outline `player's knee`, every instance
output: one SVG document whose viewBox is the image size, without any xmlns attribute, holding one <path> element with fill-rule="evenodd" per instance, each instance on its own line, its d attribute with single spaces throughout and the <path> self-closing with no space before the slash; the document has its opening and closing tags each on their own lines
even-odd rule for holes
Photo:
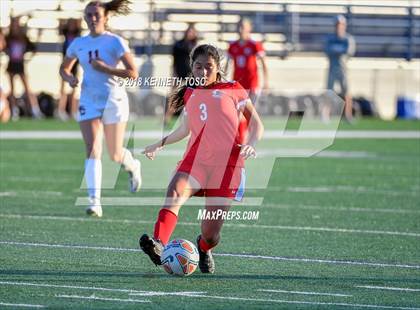
<svg viewBox="0 0 420 310">
<path fill-rule="evenodd" d="M 170 184 L 167 191 L 167 197 L 170 197 L 175 199 L 178 198 L 183 197 L 185 194 L 186 185 L 184 181 L 180 179 L 174 179 Z"/>
<path fill-rule="evenodd" d="M 183 191 L 180 187 L 174 186 L 170 186 L 168 189 L 167 193 L 167 197 L 169 197 L 175 199 L 181 197 L 182 197 Z"/>
</svg>

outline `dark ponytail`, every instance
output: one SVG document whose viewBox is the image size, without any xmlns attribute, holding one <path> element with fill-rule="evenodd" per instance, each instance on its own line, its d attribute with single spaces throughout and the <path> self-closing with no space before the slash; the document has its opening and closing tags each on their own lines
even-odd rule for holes
<svg viewBox="0 0 420 310">
<path fill-rule="evenodd" d="M 105 15 L 108 15 L 109 12 L 113 12 L 116 15 L 128 15 L 131 11 L 130 7 L 128 7 L 132 4 L 130 0 L 113 0 L 109 2 L 107 2 L 93 1 L 89 2 L 87 6 L 99 6 L 105 9 Z"/>
<path fill-rule="evenodd" d="M 182 110 L 185 104 L 184 101 L 184 96 L 186 91 L 189 86 L 188 87 L 185 83 L 179 87 L 170 95 L 169 102 L 169 109 L 172 113 L 173 114 L 178 112 Z"/>
<path fill-rule="evenodd" d="M 217 78 L 216 82 L 221 81 L 223 77 L 221 68 L 222 54 L 215 46 L 208 44 L 203 44 L 198 46 L 191 52 L 190 57 L 190 65 L 192 69 L 194 63 L 198 56 L 203 55 L 209 56 L 213 58 L 218 68 Z M 192 85 L 183 84 L 175 90 L 171 95 L 169 99 L 169 109 L 174 113 L 181 111 L 185 105 L 184 98 L 183 98 L 188 87 L 194 88 L 199 85 L 194 84 Z M 192 73 L 189 78 L 193 78 Z"/>
</svg>

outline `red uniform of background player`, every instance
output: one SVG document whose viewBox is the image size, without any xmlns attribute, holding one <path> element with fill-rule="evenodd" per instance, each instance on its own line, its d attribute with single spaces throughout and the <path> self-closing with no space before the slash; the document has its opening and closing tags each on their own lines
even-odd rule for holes
<svg viewBox="0 0 420 310">
<path fill-rule="evenodd" d="M 257 42 L 251 39 L 252 23 L 246 19 L 242 19 L 239 24 L 238 32 L 240 37 L 237 41 L 231 43 L 228 50 L 229 59 L 233 60 L 234 66 L 234 70 L 233 79 L 237 81 L 249 92 L 249 96 L 253 103 L 256 104 L 261 87 L 258 74 L 257 58 L 261 63 L 264 77 L 263 89 L 268 89 L 268 72 L 265 60 L 265 52 L 261 42 Z"/>
<path fill-rule="evenodd" d="M 236 82 L 221 82 L 220 56 L 218 50 L 210 45 L 200 45 L 193 52 L 191 57 L 193 77 L 198 78 L 204 78 L 206 82 L 204 86 L 194 88 L 182 87 L 171 99 L 171 104 L 174 110 L 183 110 L 180 126 L 166 137 L 159 141 L 145 148 L 146 157 L 153 159 L 157 150 L 161 149 L 164 145 L 178 142 L 191 134 L 186 152 L 177 167 L 174 176 L 169 184 L 164 205 L 160 211 L 155 226 L 153 239 L 146 234 L 140 238 L 140 246 L 156 265 L 161 264 L 160 257 L 164 245 L 168 242 L 177 222 L 179 209 L 193 195 L 199 194 L 206 196 L 206 211 L 210 212 L 219 210 L 228 211 L 230 207 L 232 199 L 240 200 L 243 196 L 244 184 L 244 159 L 255 156 L 255 145 L 262 135 L 263 131 L 263 126 L 257 113 L 242 86 Z M 200 256 L 199 267 L 203 273 L 213 273 L 215 269 L 211 249 L 218 244 L 223 223 L 223 218 L 211 219 L 203 219 L 201 226 L 201 234 L 197 239 L 197 244 Z M 243 144 L 238 130 L 240 119 L 243 114 L 249 123 L 248 140 Z"/>
<path fill-rule="evenodd" d="M 196 89 L 188 88 L 183 98 L 185 103 L 184 114 L 191 132 L 191 136 L 184 157 L 178 167 L 177 171 L 186 173 L 194 177 L 200 185 L 199 194 L 209 197 L 226 197 L 241 201 L 245 189 L 239 185 L 244 185 L 244 160 L 239 154 L 241 145 L 243 141 L 243 134 L 238 131 L 241 114 L 248 99 L 247 93 L 238 82 L 217 82 L 206 88 L 200 87 Z"/>
</svg>

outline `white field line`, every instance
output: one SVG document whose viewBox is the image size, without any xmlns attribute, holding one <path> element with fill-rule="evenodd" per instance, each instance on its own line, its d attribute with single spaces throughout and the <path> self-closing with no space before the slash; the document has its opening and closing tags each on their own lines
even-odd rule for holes
<svg viewBox="0 0 420 310">
<path fill-rule="evenodd" d="M 295 304 L 308 305 L 331 306 L 351 307 L 356 308 L 365 308 L 386 309 L 390 309 L 411 310 L 420 310 L 420 308 L 408 307 L 389 306 L 383 305 L 359 304 L 331 302 L 321 302 L 299 301 L 288 300 L 272 299 L 246 298 L 241 297 L 225 296 L 200 295 L 199 295 L 183 295 L 184 297 L 201 298 L 205 298 L 223 300 L 249 301 L 262 302 L 268 302 L 286 304 Z"/>
<path fill-rule="evenodd" d="M 362 230 L 342 228 L 319 227 L 299 226 L 268 225 L 245 224 L 236 223 L 225 223 L 223 227 L 270 229 L 301 231 L 333 232 L 344 233 L 366 234 L 400 236 L 420 238 L 420 233 L 391 231 L 373 230 Z M 28 215 L 6 214 L 0 214 L 0 218 L 6 218 L 40 220 L 56 220 L 73 221 L 88 222 L 92 221 L 99 222 L 115 223 L 138 224 L 154 224 L 156 221 L 129 220 L 107 219 L 100 219 L 82 218 L 58 216 L 40 216 Z M 178 222 L 177 225 L 190 226 L 195 226 L 199 225 L 199 222 Z"/>
<path fill-rule="evenodd" d="M 350 261 L 326 259 L 306 258 L 281 257 L 277 256 L 271 256 L 248 254 L 213 253 L 215 256 L 243 258 L 250 259 L 258 259 L 280 261 L 300 262 L 309 263 L 334 264 L 338 264 L 373 267 L 390 267 L 397 268 L 420 269 L 420 265 L 396 264 L 377 262 Z M 77 245 L 51 244 L 8 241 L 0 241 L 0 245 L 21 246 L 35 247 L 58 248 L 73 249 L 98 250 L 124 252 L 140 252 L 139 249 L 95 246 Z"/>
<path fill-rule="evenodd" d="M 15 307 L 19 307 L 36 308 L 45 308 L 45 306 L 43 305 L 24 304 L 18 304 L 10 303 L 0 302 L 0 306 Z"/>
<path fill-rule="evenodd" d="M 247 298 L 228 296 L 220 296 L 204 295 L 205 292 L 177 292 L 177 296 L 196 298 L 203 298 L 227 300 L 247 301 L 266 302 L 290 304 L 322 305 L 329 306 L 327 305 L 348 307 L 371 308 L 388 309 L 415 310 L 419 310 L 420 308 L 400 307 L 376 305 L 362 304 L 340 303 L 314 302 L 270 299 Z M 115 292 L 123 292 L 133 296 L 164 296 L 162 294 L 170 294 L 170 295 L 174 296 L 173 292 L 153 292 L 156 293 L 163 293 L 161 294 L 153 295 L 142 295 L 145 293 L 153 293 L 146 291 L 138 291 L 126 289 L 116 289 L 92 287 L 84 287 L 64 285 L 55 285 L 44 283 L 9 282 L 5 281 L 0 281 L 0 285 L 2 284 L 6 285 L 25 286 L 43 287 L 66 288 L 78 289 L 97 290 Z M 108 298 L 92 296 L 66 295 L 56 295 L 56 297 L 61 298 L 87 299 L 104 301 L 135 302 L 151 302 L 148 300 L 126 299 Z"/>
<path fill-rule="evenodd" d="M 0 192 L 0 197 L 13 197 L 17 196 L 17 193 L 12 191 L 13 192 Z"/>
<path fill-rule="evenodd" d="M 55 295 L 55 297 L 59 298 L 78 299 L 96 300 L 101 301 L 121 302 L 140 303 L 149 303 L 152 302 L 148 300 L 130 299 L 110 298 L 109 298 L 93 296 L 89 296 L 69 295 Z"/>
<path fill-rule="evenodd" d="M 286 209 L 318 210 L 323 211 L 323 210 L 328 211 L 351 212 L 365 212 L 380 213 L 403 214 L 420 214 L 420 210 L 399 209 L 391 208 L 379 208 L 357 207 L 339 207 L 327 206 L 305 205 L 293 205 L 277 204 L 267 203 L 269 204 L 264 204 L 260 207 L 263 208 Z"/>
<path fill-rule="evenodd" d="M 0 192 L 0 197 L 6 197 L 25 196 L 54 196 L 52 197 L 64 196 L 63 192 L 53 191 L 36 191 L 24 190 L 20 190 L 18 191 L 14 191 Z M 44 184 L 45 183 L 45 179 L 40 178 L 39 181 L 44 180 Z"/>
<path fill-rule="evenodd" d="M 377 154 L 368 152 L 360 151 L 336 151 L 324 150 L 320 152 L 316 153 L 313 149 L 295 148 L 288 148 L 282 147 L 280 148 L 258 148 L 257 152 L 258 158 L 283 157 L 306 157 L 309 155 L 316 157 L 327 158 L 352 158 L 356 159 L 377 158 L 378 156 Z M 181 157 L 185 153 L 185 149 L 168 149 L 170 150 L 165 150 L 159 153 L 159 157 Z M 139 148 L 135 148 L 133 151 L 135 155 L 139 156 L 143 155 L 144 149 Z"/>
<path fill-rule="evenodd" d="M 391 287 L 375 286 L 363 285 L 359 285 L 354 287 L 361 288 L 373 289 L 382 290 L 400 291 L 411 292 L 420 292 L 420 289 L 406 288 Z"/>
<path fill-rule="evenodd" d="M 101 206 L 135 206 L 139 207 L 144 206 L 158 206 L 160 207 L 164 204 L 165 198 L 161 196 L 159 197 L 105 197 L 101 198 Z M 264 197 L 246 197 L 240 202 L 236 201 L 232 202 L 232 206 L 239 206 L 243 205 L 252 206 L 258 206 L 262 204 L 264 200 Z M 206 202 L 205 200 L 199 197 L 192 197 L 182 206 L 205 206 Z M 90 204 L 88 198 L 84 196 L 85 197 L 77 197 L 75 203 L 76 206 L 87 206 Z M 218 205 L 217 200 L 213 201 Z M 212 203 L 211 199 L 209 203 Z"/>
<path fill-rule="evenodd" d="M 162 292 L 156 291 L 148 291 L 150 292 L 134 293 L 129 293 L 129 295 L 141 296 L 145 297 L 146 295 L 147 297 L 154 296 L 181 296 L 202 295 L 208 293 L 206 292 L 193 292 L 195 291 L 189 292 L 188 291 L 182 292 L 168 292 L 160 291 Z"/>
<path fill-rule="evenodd" d="M 405 196 L 410 195 L 417 196 L 420 194 L 416 191 L 403 191 L 387 190 L 369 189 L 364 187 L 342 186 L 326 186 L 310 187 L 312 186 L 306 187 L 301 186 L 299 187 L 270 187 L 266 190 L 271 191 L 281 191 L 301 193 L 301 192 L 308 193 L 336 193 L 341 192 L 358 193 L 377 194 L 399 196 Z"/>
<path fill-rule="evenodd" d="M 366 212 L 379 213 L 402 214 L 420 214 L 420 210 L 399 209 L 393 208 L 380 208 L 358 207 L 319 206 L 315 205 L 291 205 L 267 203 L 263 204 L 263 198 L 259 197 L 250 197 L 245 199 L 239 203 L 232 203 L 241 206 L 259 206 L 262 208 L 287 209 L 318 210 L 322 211 L 322 210 L 342 212 Z M 156 204 L 162 205 L 164 199 L 149 197 L 142 198 L 112 197 L 105 197 L 101 199 L 102 206 L 125 206 L 123 207 L 132 206 L 138 207 L 147 204 L 147 206 L 158 205 Z M 88 199 L 85 197 L 77 197 L 75 204 L 83 206 L 88 204 Z M 11 191 L 12 192 L 0 192 L 0 197 L 15 197 L 19 193 Z M 192 196 L 190 205 L 199 206 L 203 204 L 203 199 L 196 199 Z M 60 196 L 59 192 L 57 192 L 56 196 Z M 50 195 L 54 195 L 52 191 Z"/>
<path fill-rule="evenodd" d="M 353 295 L 344 294 L 332 293 L 323 293 L 317 292 L 297 291 L 281 290 L 265 289 L 259 289 L 257 290 L 261 292 L 280 293 L 292 294 L 307 295 L 327 296 L 344 297 L 352 297 Z"/>
<path fill-rule="evenodd" d="M 50 177 L 42 176 L 30 176 L 24 175 L 26 176 L 9 176 L 3 177 L 9 181 L 14 182 L 28 183 L 37 182 L 49 183 L 60 184 L 66 184 L 71 182 L 75 179 L 71 178 L 67 178 L 61 174 L 59 178 L 49 179 L 45 179 Z M 80 171 L 82 171 L 82 169 L 80 166 Z"/>
<path fill-rule="evenodd" d="M 101 219 L 85 217 L 77 217 L 55 216 L 47 216 L 29 215 L 7 214 L 0 214 L 0 218 L 18 219 L 41 220 L 73 221 L 80 222 L 100 222 L 109 223 L 132 224 L 152 224 L 156 221 L 135 220 L 121 219 L 105 219 L 101 218 Z M 176 224 L 187 226 L 194 226 L 199 225 L 199 223 L 179 222 Z"/>
<path fill-rule="evenodd" d="M 283 261 L 300 262 L 313 263 L 336 264 L 353 265 L 375 267 L 390 267 L 401 268 L 420 269 L 420 265 L 396 264 L 385 263 L 377 262 L 350 261 L 338 260 L 325 259 L 303 258 L 282 257 L 274 256 L 269 256 L 249 254 L 239 254 L 219 253 L 215 253 L 212 255 L 218 256 L 233 257 L 255 259 L 259 259 L 276 260 Z"/>
<path fill-rule="evenodd" d="M 0 285 L 11 286 L 28 286 L 50 288 L 61 288 L 81 290 L 97 291 L 106 292 L 111 292 L 126 293 L 130 294 L 133 293 L 144 296 L 152 296 L 175 295 L 181 295 L 185 294 L 192 295 L 197 295 L 204 294 L 207 292 L 197 291 L 184 291 L 176 292 L 154 291 L 148 291 L 129 289 L 103 288 L 105 287 L 78 286 L 70 285 L 59 285 L 44 283 L 17 282 L 7 281 L 0 281 Z"/>
<path fill-rule="evenodd" d="M 298 130 L 300 131 L 292 130 L 288 131 L 274 130 L 265 130 L 263 138 L 266 139 L 329 139 L 333 138 L 348 139 L 408 139 L 420 139 L 420 131 L 397 131 L 375 130 L 347 130 L 343 131 L 327 130 Z"/>
<path fill-rule="evenodd" d="M 123 252 L 140 252 L 140 249 L 128 248 L 109 247 L 97 246 L 74 245 L 53 244 L 37 243 L 22 242 L 6 241 L 0 241 L 0 244 L 16 246 L 17 246 L 40 247 L 66 249 L 71 249 L 94 250 L 112 251 Z M 0 284 L 2 283 L 1 281 Z"/>
<path fill-rule="evenodd" d="M 375 230 L 365 230 L 351 229 L 341 228 L 319 227 L 313 227 L 305 226 L 307 227 L 299 226 L 267 225 L 251 225 L 241 224 L 229 224 L 228 225 L 224 224 L 224 226 L 257 228 L 286 230 L 307 231 L 327 232 L 348 233 L 362 234 L 385 235 L 399 236 L 412 237 L 416 237 L 416 238 L 420 237 L 420 233 L 408 232 L 389 231 Z"/>
<path fill-rule="evenodd" d="M 265 130 L 263 139 L 332 139 L 336 138 L 345 139 L 420 139 L 420 131 L 403 131 L 367 130 L 368 131 L 358 130 L 337 131 L 331 130 L 302 130 L 298 131 L 294 130 L 287 131 L 277 130 Z M 11 139 L 58 139 L 62 140 L 77 139 L 82 139 L 80 131 L 34 131 L 0 131 L 0 140 Z M 146 130 L 142 131 L 134 131 L 134 139 L 158 139 L 163 137 L 163 131 L 155 130 Z M 129 137 L 131 133 L 127 132 L 125 137 Z"/>
<path fill-rule="evenodd" d="M 280 209 L 291 209 L 314 210 L 324 210 L 346 212 L 344 211 L 353 212 L 365 212 L 380 213 L 403 214 L 420 214 L 420 210 L 401 209 L 391 208 L 380 208 L 358 207 L 344 207 L 328 206 L 306 205 L 292 205 L 268 203 L 264 203 L 264 197 L 247 197 L 249 198 L 244 198 L 242 202 L 233 202 L 232 205 L 236 205 L 240 208 L 245 207 L 241 210 L 246 210 L 246 208 L 251 206 L 254 207 Z M 120 206 L 127 207 L 132 206 L 136 207 L 162 205 L 165 199 L 161 198 L 156 198 L 150 197 L 138 198 L 116 197 L 103 197 L 101 201 L 102 206 L 110 206 L 115 207 Z M 205 206 L 205 201 L 197 197 L 193 197 L 183 206 Z M 89 200 L 85 197 L 78 197 L 76 200 L 75 205 L 80 206 L 85 206 L 89 205 Z"/>
</svg>

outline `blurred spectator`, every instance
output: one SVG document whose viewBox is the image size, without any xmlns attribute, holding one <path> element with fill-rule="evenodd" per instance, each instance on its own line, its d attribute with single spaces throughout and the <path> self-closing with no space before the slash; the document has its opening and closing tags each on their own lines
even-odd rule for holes
<svg viewBox="0 0 420 310">
<path fill-rule="evenodd" d="M 190 54 L 197 44 L 198 38 L 197 31 L 193 23 L 190 23 L 184 33 L 183 39 L 175 42 L 172 50 L 173 62 L 173 73 L 174 77 L 181 78 L 185 78 L 191 75 Z M 174 112 L 168 109 L 168 105 L 166 105 L 165 114 L 165 124 L 169 123 L 173 115 L 178 116 L 180 112 Z"/>
<path fill-rule="evenodd" d="M 10 118 L 10 108 L 9 103 L 5 94 L 0 84 L 0 122 L 5 123 L 3 122 L 7 122 Z M 0 52 L 1 52 L 5 49 L 6 45 L 5 37 L 4 36 L 1 27 L 0 29 Z"/>
<path fill-rule="evenodd" d="M 5 49 L 6 45 L 5 36 L 4 36 L 2 28 L 0 28 L 0 52 L 1 52 Z"/>
<path fill-rule="evenodd" d="M 261 42 L 257 42 L 251 39 L 252 23 L 249 19 L 241 19 L 238 26 L 239 40 L 231 43 L 228 50 L 228 54 L 229 58 L 225 68 L 227 69 L 229 63 L 229 59 L 233 60 L 234 64 L 234 69 L 233 80 L 237 81 L 248 91 L 249 96 L 255 106 L 257 102 L 260 91 L 260 86 L 258 72 L 257 59 L 259 59 L 263 68 L 264 81 L 263 88 L 268 90 L 268 72 L 265 59 L 265 52 Z"/>
<path fill-rule="evenodd" d="M 183 78 L 187 77 L 191 74 L 190 57 L 191 52 L 197 44 L 198 38 L 197 31 L 195 28 L 194 24 L 189 24 L 187 29 L 185 30 L 184 37 L 180 40 L 175 43 L 172 51 L 174 76 Z"/>
<path fill-rule="evenodd" d="M 58 108 L 56 116 L 61 120 L 64 121 L 68 120 L 69 117 L 66 109 L 69 102 L 70 104 L 70 112 L 73 118 L 77 118 L 76 117 L 78 106 L 77 101 L 75 97 L 75 88 L 72 88 L 70 94 L 66 94 L 65 89 L 65 83 L 63 79 L 61 79 L 60 94 L 60 98 L 58 104 Z M 69 19 L 60 21 L 59 34 L 65 37 L 64 38 L 62 53 L 64 59 L 67 49 L 70 45 L 73 40 L 81 35 L 81 19 L 75 19 L 71 18 Z M 78 68 L 78 60 L 73 67 L 71 71 L 74 76 L 77 76 Z"/>
<path fill-rule="evenodd" d="M 25 65 L 25 61 L 24 57 L 26 52 L 35 52 L 35 46 L 29 39 L 26 33 L 26 28 L 21 26 L 19 17 L 12 17 L 11 19 L 9 32 L 6 37 L 6 45 L 5 49 L 6 53 L 9 57 L 9 63 L 8 61 L 7 71 L 9 75 L 11 92 L 10 98 L 10 102 L 14 119 L 19 118 L 19 110 L 16 104 L 16 99 L 14 96 L 14 91 L 15 87 L 14 80 L 15 74 L 20 77 L 25 89 L 26 95 L 30 105 L 33 118 L 42 118 L 43 116 L 40 110 L 36 97 L 32 92 L 29 86 L 24 66 Z"/>
<path fill-rule="evenodd" d="M 346 32 L 347 26 L 346 18 L 342 15 L 338 15 L 335 19 L 335 33 L 328 36 L 325 45 L 325 52 L 329 61 L 329 66 L 327 86 L 328 89 L 333 90 L 336 83 L 338 82 L 340 89 L 338 93 L 345 101 L 344 116 L 350 123 L 352 120 L 352 99 L 348 91 L 348 85 L 346 65 L 347 59 L 355 53 L 355 43 L 353 37 Z M 322 112 L 322 116 L 325 120 L 329 119 L 331 107 L 325 106 Z"/>
<path fill-rule="evenodd" d="M 10 114 L 11 115 L 9 103 L 5 94 L 3 90 L 0 85 L 0 122 L 3 123 L 7 122 L 10 118 Z"/>
</svg>

